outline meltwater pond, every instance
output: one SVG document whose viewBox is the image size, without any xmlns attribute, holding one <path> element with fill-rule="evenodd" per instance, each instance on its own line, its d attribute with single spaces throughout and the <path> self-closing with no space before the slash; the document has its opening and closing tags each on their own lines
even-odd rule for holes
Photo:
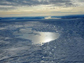
<svg viewBox="0 0 84 63">
<path fill-rule="evenodd" d="M 32 42 L 32 44 L 37 44 L 41 45 L 48 42 L 55 40 L 58 38 L 59 38 L 60 34 L 59 33 L 51 32 L 42 32 L 34 31 L 30 28 L 26 28 L 28 29 L 22 29 L 18 32 L 14 34 L 18 37 L 18 38 L 22 38 L 31 40 Z M 19 36 L 17 36 L 17 35 L 18 35 Z"/>
</svg>

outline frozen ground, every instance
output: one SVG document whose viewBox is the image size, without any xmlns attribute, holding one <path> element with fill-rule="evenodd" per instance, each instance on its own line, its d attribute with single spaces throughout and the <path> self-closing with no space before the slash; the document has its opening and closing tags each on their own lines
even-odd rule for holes
<svg viewBox="0 0 84 63">
<path fill-rule="evenodd" d="M 34 21 L 22 21 L 17 22 L 17 20 L 14 22 L 0 22 L 0 63 L 84 63 L 84 19 L 58 19 L 56 20 L 52 19 L 54 20 L 50 20 Z"/>
</svg>

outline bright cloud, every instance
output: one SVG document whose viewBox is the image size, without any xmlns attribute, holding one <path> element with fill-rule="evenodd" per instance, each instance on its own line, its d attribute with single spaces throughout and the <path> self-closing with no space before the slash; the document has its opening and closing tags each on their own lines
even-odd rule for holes
<svg viewBox="0 0 84 63">
<path fill-rule="evenodd" d="M 0 17 L 3 16 L 1 17 L 10 16 L 39 16 L 54 15 L 60 15 L 75 14 L 84 14 L 84 8 L 83 10 L 84 6 L 84 1 L 82 0 L 1 0 L 0 3 Z"/>
</svg>

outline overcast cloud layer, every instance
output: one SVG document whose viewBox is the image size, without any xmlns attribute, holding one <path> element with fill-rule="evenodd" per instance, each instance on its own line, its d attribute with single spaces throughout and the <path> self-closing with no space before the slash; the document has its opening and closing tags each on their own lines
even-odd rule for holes
<svg viewBox="0 0 84 63">
<path fill-rule="evenodd" d="M 69 0 L 0 0 L 0 5 L 10 5 L 15 6 L 22 5 L 20 6 L 26 5 L 30 5 L 28 6 L 33 5 L 48 4 L 51 4 L 58 5 L 58 6 L 63 4 L 68 5 L 73 5 L 73 3 Z"/>
<path fill-rule="evenodd" d="M 51 15 L 49 16 L 54 15 L 58 15 L 56 16 L 61 15 L 68 15 L 72 14 L 70 15 L 75 14 L 84 14 L 84 0 L 0 0 L 0 16 L 3 17 L 8 16 L 6 17 L 10 16 L 8 17 L 13 16 L 42 16 Z"/>
<path fill-rule="evenodd" d="M 0 10 L 14 9 L 19 6 L 30 6 L 43 5 L 48 5 L 61 6 L 65 6 L 67 7 L 80 5 L 82 4 L 79 4 L 84 2 L 84 0 L 0 0 Z"/>
</svg>

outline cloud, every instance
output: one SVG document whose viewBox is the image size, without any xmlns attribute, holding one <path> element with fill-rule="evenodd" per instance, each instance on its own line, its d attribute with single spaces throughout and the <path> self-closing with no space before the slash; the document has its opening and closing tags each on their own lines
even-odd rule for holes
<svg viewBox="0 0 84 63">
<path fill-rule="evenodd" d="M 3 6 L 1 7 L 0 8 L 0 10 L 4 9 L 3 10 L 11 9 L 15 9 L 15 7 L 22 6 L 31 6 L 44 5 L 48 5 L 59 6 L 63 6 L 68 7 L 75 6 L 79 5 L 77 6 L 84 5 L 84 0 L 0 0 L 0 6 Z M 2 7 L 4 6 L 13 6 L 11 7 Z"/>
<path fill-rule="evenodd" d="M 75 11 L 73 12 L 78 12 L 78 13 L 82 11 L 83 12 L 82 10 L 84 10 L 83 7 L 84 9 L 84 0 L 0 0 L 0 16 L 4 16 L 2 17 L 7 16 L 17 16 L 15 15 L 20 16 L 26 15 L 24 16 L 37 15 L 51 15 L 51 13 L 55 11 L 55 12 L 58 11 L 60 12 L 58 13 L 64 12 L 70 12 L 68 13 Z M 57 15 L 59 14 L 57 13 L 53 15 Z M 78 10 L 75 10 L 76 9 Z"/>
<path fill-rule="evenodd" d="M 43 4 L 41 5 L 49 4 L 47 5 L 52 4 L 58 6 L 63 6 L 61 5 L 70 6 L 74 4 L 70 1 L 72 0 L 0 0 L 0 5 L 7 5 L 11 6 L 9 5 L 16 6 L 20 6 L 29 5 L 27 6 L 36 5 L 40 5 Z"/>
<path fill-rule="evenodd" d="M 84 0 L 74 0 L 72 1 L 74 5 L 80 6 L 84 6 Z"/>
<path fill-rule="evenodd" d="M 11 10 L 16 8 L 17 7 L 11 6 L 2 6 L 1 4 L 0 9 L 1 10 Z"/>
</svg>

